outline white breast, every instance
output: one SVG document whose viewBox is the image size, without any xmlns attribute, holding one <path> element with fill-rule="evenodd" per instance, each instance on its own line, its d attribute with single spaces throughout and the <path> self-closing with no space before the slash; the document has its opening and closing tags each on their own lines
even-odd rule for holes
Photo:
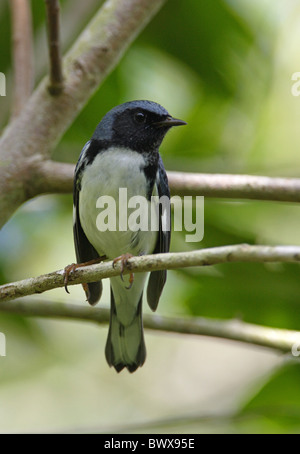
<svg viewBox="0 0 300 454">
<path fill-rule="evenodd" d="M 139 195 L 146 198 L 147 190 L 145 175 L 141 169 L 145 164 L 144 157 L 140 154 L 126 149 L 112 148 L 96 156 L 92 164 L 87 166 L 83 174 L 79 199 L 79 210 L 80 220 L 84 231 L 88 239 L 100 255 L 105 254 L 110 260 L 122 254 L 129 253 L 136 255 L 145 254 L 153 252 L 157 237 L 157 231 L 151 232 L 151 230 L 134 232 L 128 229 L 125 231 L 119 231 L 119 188 L 127 188 L 127 193 L 128 201 L 131 197 Z M 100 196 L 108 196 L 113 198 L 116 203 L 116 231 L 108 231 L 102 232 L 98 230 L 96 223 L 100 210 L 96 205 Z M 146 209 L 150 212 L 150 201 Z"/>
</svg>

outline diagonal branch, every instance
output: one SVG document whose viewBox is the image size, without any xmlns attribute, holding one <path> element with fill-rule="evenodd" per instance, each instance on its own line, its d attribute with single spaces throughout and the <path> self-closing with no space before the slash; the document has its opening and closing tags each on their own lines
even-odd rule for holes
<svg viewBox="0 0 300 454">
<path fill-rule="evenodd" d="M 29 100 L 19 116 L 7 127 L 0 141 L 0 227 L 6 222 L 13 213 L 28 197 L 24 183 L 28 180 L 28 169 L 30 161 L 38 155 L 43 159 L 49 159 L 50 153 L 74 119 L 95 91 L 117 64 L 131 43 L 163 4 L 166 0 L 107 0 L 75 43 L 63 61 L 64 73 L 64 89 L 59 96 L 50 96 L 48 89 L 48 78 L 44 79 Z"/>
<path fill-rule="evenodd" d="M 50 81 L 49 90 L 50 94 L 55 95 L 60 94 L 63 88 L 63 77 L 61 56 L 60 39 L 60 9 L 59 0 L 45 0 L 46 5 L 47 19 L 48 45 L 49 50 L 50 70 Z"/>
<path fill-rule="evenodd" d="M 277 262 L 300 263 L 300 246 L 253 246 L 245 244 L 225 246 L 187 252 L 149 255 L 138 257 L 133 257 L 128 260 L 129 267 L 123 271 L 123 275 L 133 272 L 142 272 L 166 269 L 174 269 L 198 266 L 205 266 L 231 262 Z M 2 301 L 8 301 L 17 298 L 47 291 L 56 288 L 64 286 L 64 270 L 60 270 L 48 274 L 0 286 L 0 306 Z M 121 264 L 117 265 L 113 268 L 112 261 L 90 266 L 82 267 L 70 274 L 68 285 L 73 285 L 81 283 L 92 282 L 102 279 L 120 275 L 121 269 Z"/>
<path fill-rule="evenodd" d="M 213 174 L 191 173 L 168 171 L 168 176 L 170 188 L 173 195 L 185 196 L 189 195 L 193 196 L 198 195 L 208 197 L 261 200 L 292 202 L 300 203 L 300 179 L 292 178 L 278 178 L 261 176 L 243 175 Z M 28 189 L 28 194 L 32 197 L 45 193 L 68 193 L 72 192 L 74 171 L 74 164 L 58 163 L 50 160 L 46 161 L 37 160 L 36 165 L 31 165 L 30 183 Z"/>
<path fill-rule="evenodd" d="M 227 321 L 203 318 L 189 318 L 167 317 L 145 314 L 143 318 L 145 328 L 157 331 L 194 335 L 199 335 L 232 340 L 241 342 L 271 348 L 283 352 L 290 352 L 295 351 L 297 355 L 300 345 L 300 332 L 295 331 L 262 326 L 246 323 L 239 320 L 231 320 Z M 109 309 L 104 308 L 84 307 L 73 304 L 51 303 L 53 302 L 39 301 L 16 300 L 9 302 L 4 302 L 0 304 L 0 312 L 19 314 L 26 316 L 83 321 L 93 322 L 99 324 L 107 324 L 109 321 Z"/>
<path fill-rule="evenodd" d="M 12 19 L 13 62 L 14 72 L 14 91 L 12 112 L 14 116 L 18 116 L 32 92 L 34 79 L 33 62 L 32 24 L 30 5 L 29 0 L 10 0 Z"/>
</svg>

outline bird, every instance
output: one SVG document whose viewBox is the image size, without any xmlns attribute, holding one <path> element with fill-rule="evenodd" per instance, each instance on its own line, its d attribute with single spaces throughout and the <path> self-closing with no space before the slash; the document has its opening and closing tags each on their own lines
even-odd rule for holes
<svg viewBox="0 0 300 454">
<path fill-rule="evenodd" d="M 124 103 L 113 108 L 105 115 L 97 126 L 91 138 L 82 149 L 75 170 L 73 194 L 73 214 L 74 220 L 73 229 L 77 266 L 102 259 L 113 260 L 113 264 L 120 260 L 123 268 L 128 265 L 128 257 L 169 252 L 171 230 L 163 227 L 163 218 L 170 219 L 170 205 L 163 209 L 160 204 L 156 215 L 157 229 L 131 229 L 127 226 L 120 229 L 118 209 L 120 209 L 119 188 L 126 189 L 128 198 L 139 196 L 145 200 L 146 210 L 150 211 L 153 195 L 166 197 L 170 201 L 170 194 L 167 176 L 159 150 L 166 133 L 173 127 L 187 124 L 182 120 L 172 117 L 165 108 L 153 101 L 137 100 Z M 144 364 L 146 355 L 142 316 L 142 301 L 145 284 L 149 273 L 138 273 L 134 275 L 116 276 L 110 278 L 110 317 L 108 334 L 105 350 L 107 364 L 118 372 L 126 368 L 131 374 Z M 100 230 L 97 225 L 98 210 L 96 201 L 103 195 L 113 198 L 116 202 L 116 229 Z M 166 270 L 150 272 L 147 290 L 147 301 L 152 311 L 156 310 L 167 276 Z M 102 281 L 84 284 L 88 303 L 94 305 L 100 300 L 102 292 Z"/>
</svg>

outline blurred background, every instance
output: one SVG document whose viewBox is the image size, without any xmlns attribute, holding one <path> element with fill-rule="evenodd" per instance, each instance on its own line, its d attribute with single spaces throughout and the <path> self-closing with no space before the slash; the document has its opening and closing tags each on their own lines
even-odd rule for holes
<svg viewBox="0 0 300 454">
<path fill-rule="evenodd" d="M 83 146 L 104 114 L 115 105 L 134 99 L 149 99 L 160 103 L 173 115 L 187 121 L 189 126 L 170 132 L 160 150 L 167 170 L 219 173 L 234 173 L 289 177 L 300 177 L 300 98 L 292 96 L 292 74 L 300 70 L 300 5 L 298 0 L 172 0 L 167 3 L 133 44 L 118 66 L 85 107 L 55 150 L 54 160 L 75 163 Z M 202 337 L 146 332 L 147 362 L 132 376 L 125 371 L 118 375 L 105 363 L 104 350 L 107 328 L 79 322 L 36 319 L 0 314 L 0 331 L 6 334 L 7 357 L 0 357 L 0 432 L 66 431 L 152 433 L 245 433 L 249 432 L 300 433 L 300 366 L 298 362 L 270 350 Z M 282 328 L 300 330 L 300 290 L 299 267 L 291 264 L 236 264 L 232 263 L 206 268 L 171 271 L 158 310 L 159 314 L 174 316 L 202 316 L 221 319 L 239 318 L 247 322 Z M 74 261 L 72 229 L 72 196 L 47 195 L 28 202 L 18 211 L 0 232 L 0 283 L 22 279 L 63 268 Z M 185 243 L 185 232 L 172 234 L 171 251 L 180 251 L 231 244 L 300 244 L 300 210 L 296 204 L 214 199 L 205 198 L 205 238 L 199 243 Z M 63 51 L 67 50 L 102 3 L 98 0 L 61 0 Z M 6 74 L 8 96 L 0 98 L 0 124 L 3 129 L 9 118 L 12 89 L 10 8 L 8 0 L 0 2 L 0 71 Z M 47 61 L 44 1 L 32 1 L 35 46 L 36 84 L 47 73 Z M 71 286 L 69 296 L 61 289 L 48 292 L 37 299 L 86 305 L 81 286 Z M 108 282 L 100 304 L 109 305 Z"/>
</svg>

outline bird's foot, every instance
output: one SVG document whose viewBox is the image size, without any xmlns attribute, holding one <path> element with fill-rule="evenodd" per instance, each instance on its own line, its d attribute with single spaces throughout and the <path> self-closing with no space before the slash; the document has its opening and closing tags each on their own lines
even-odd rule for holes
<svg viewBox="0 0 300 454">
<path fill-rule="evenodd" d="M 123 274 L 124 269 L 126 268 L 130 268 L 130 264 L 129 264 L 128 260 L 133 257 L 133 255 L 129 253 L 127 253 L 118 257 L 113 260 L 113 268 L 115 268 L 115 264 L 120 261 L 121 261 L 121 272 L 120 276 L 122 280 L 123 281 L 124 281 Z M 129 286 L 124 288 L 129 290 L 132 286 L 134 281 L 134 273 L 130 273 L 129 282 Z"/>
<path fill-rule="evenodd" d="M 68 286 L 69 278 L 70 274 L 74 273 L 75 270 L 81 267 L 87 266 L 99 263 L 108 258 L 104 255 L 97 258 L 86 262 L 80 263 L 79 264 L 73 263 L 69 265 L 64 268 L 64 286 L 67 293 L 69 294 Z M 84 283 L 82 285 L 85 292 L 87 295 L 88 290 L 87 285 L 88 284 Z"/>
</svg>

